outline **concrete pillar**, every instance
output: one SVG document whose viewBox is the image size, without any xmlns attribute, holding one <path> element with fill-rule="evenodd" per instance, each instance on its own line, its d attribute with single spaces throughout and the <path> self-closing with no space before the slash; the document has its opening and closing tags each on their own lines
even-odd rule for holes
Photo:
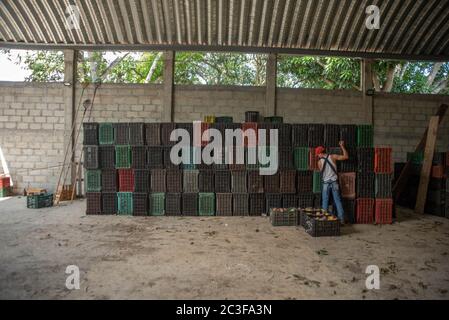
<svg viewBox="0 0 449 320">
<path fill-rule="evenodd" d="M 174 121 L 174 79 L 175 51 L 165 51 L 164 54 L 164 80 L 163 107 L 164 105 L 163 112 L 163 117 L 164 121 L 169 122 Z"/>
<path fill-rule="evenodd" d="M 276 98 L 277 76 L 277 55 L 272 53 L 268 55 L 266 70 L 266 97 L 265 116 L 271 116 L 276 115 L 277 110 L 276 107 Z"/>
<path fill-rule="evenodd" d="M 374 124 L 374 115 L 373 104 L 374 96 L 366 94 L 369 91 L 374 92 L 373 77 L 373 72 L 372 68 L 373 60 L 363 59 L 361 62 L 361 81 L 362 101 L 362 105 L 365 115 L 365 120 L 367 124 Z"/>
<path fill-rule="evenodd" d="M 74 50 L 64 50 L 64 88 L 65 110 L 64 153 L 69 147 L 66 163 L 69 158 L 71 163 L 70 170 L 70 181 L 66 181 L 66 183 L 74 184 L 76 177 L 75 152 L 71 152 L 75 142 L 75 134 L 72 134 L 75 118 L 76 108 L 75 104 L 76 86 L 77 60 L 78 52 Z"/>
</svg>

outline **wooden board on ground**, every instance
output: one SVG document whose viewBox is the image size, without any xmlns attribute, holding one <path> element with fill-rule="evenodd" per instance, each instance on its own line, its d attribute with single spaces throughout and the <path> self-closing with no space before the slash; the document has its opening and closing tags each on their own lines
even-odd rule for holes
<svg viewBox="0 0 449 320">
<path fill-rule="evenodd" d="M 43 194 L 47 193 L 47 190 L 42 188 L 27 188 L 25 189 L 24 190 L 24 196 L 31 195 L 36 195 Z"/>
<path fill-rule="evenodd" d="M 433 116 L 430 121 L 429 126 L 425 148 L 424 157 L 420 178 L 419 189 L 418 188 L 417 200 L 415 208 L 415 212 L 423 214 L 424 213 L 427 196 L 428 187 L 432 165 L 433 157 L 434 155 L 437 136 L 439 123 L 439 116 Z"/>
</svg>

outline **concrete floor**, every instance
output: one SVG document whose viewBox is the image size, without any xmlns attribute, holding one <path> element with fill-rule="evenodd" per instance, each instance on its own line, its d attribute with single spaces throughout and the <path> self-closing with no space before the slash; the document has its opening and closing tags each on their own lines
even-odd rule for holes
<svg viewBox="0 0 449 320">
<path fill-rule="evenodd" d="M 53 208 L 34 210 L 26 209 L 25 197 L 0 201 L 0 299 L 118 299 L 341 299 L 345 298 L 364 299 L 447 299 L 449 286 L 449 220 L 429 216 L 419 217 L 405 211 L 401 212 L 399 222 L 389 226 L 358 225 L 344 227 L 342 236 L 338 238 L 311 238 L 299 227 L 272 227 L 266 217 L 221 217 L 211 218 L 84 216 L 85 200 Z M 366 290 L 365 285 L 367 265 L 378 265 L 381 271 L 381 290 Z M 81 273 L 81 289 L 70 291 L 65 286 L 67 265 L 78 265 Z"/>
</svg>

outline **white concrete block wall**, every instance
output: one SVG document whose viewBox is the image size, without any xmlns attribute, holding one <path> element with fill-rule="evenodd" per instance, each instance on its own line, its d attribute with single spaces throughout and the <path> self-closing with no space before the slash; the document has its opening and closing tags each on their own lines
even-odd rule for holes
<svg viewBox="0 0 449 320">
<path fill-rule="evenodd" d="M 0 146 L 3 150 L 18 192 L 28 185 L 40 186 L 53 190 L 60 170 L 57 166 L 61 164 L 64 153 L 64 89 L 63 84 L 14 83 L 0 82 Z M 441 103 L 449 104 L 449 96 L 376 94 L 374 101 L 375 143 L 379 145 L 391 145 L 394 150 L 394 158 L 398 161 L 405 160 L 406 152 L 413 150 L 423 133 L 431 115 L 435 113 Z M 284 117 L 286 122 L 301 123 L 320 123 L 357 124 L 365 122 L 365 114 L 361 105 L 362 100 L 360 92 L 348 90 L 289 89 L 281 88 L 277 92 L 277 114 Z M 175 86 L 175 109 L 174 116 L 176 123 L 203 119 L 205 115 L 226 116 L 233 116 L 235 121 L 240 122 L 244 120 L 244 112 L 248 110 L 258 111 L 264 116 L 265 103 L 265 89 L 261 87 L 207 86 Z M 132 85 L 104 84 L 98 89 L 90 121 L 97 122 L 156 122 L 163 121 L 163 85 Z M 449 114 L 441 126 L 438 143 L 439 150 L 449 149 Z M 93 98 L 93 87 L 85 90 L 82 100 Z M 77 89 L 76 103 L 80 102 L 81 89 Z M 83 143 L 81 132 L 79 142 Z"/>
</svg>

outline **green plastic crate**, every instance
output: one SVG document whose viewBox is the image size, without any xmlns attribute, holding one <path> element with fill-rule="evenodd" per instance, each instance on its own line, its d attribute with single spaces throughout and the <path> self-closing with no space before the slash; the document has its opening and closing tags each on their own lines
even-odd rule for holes
<svg viewBox="0 0 449 320">
<path fill-rule="evenodd" d="M 131 147 L 128 145 L 120 145 L 122 146 L 117 146 L 115 147 L 116 153 L 116 168 L 130 168 L 131 166 Z"/>
<path fill-rule="evenodd" d="M 277 116 L 273 116 L 269 117 L 266 117 L 264 118 L 264 122 L 273 123 L 283 123 L 283 117 Z"/>
<path fill-rule="evenodd" d="M 322 191 L 322 176 L 320 171 L 314 171 L 313 174 L 313 193 L 321 193 Z"/>
<path fill-rule="evenodd" d="M 28 195 L 27 198 L 27 208 L 37 209 L 40 208 L 49 207 L 53 206 L 53 194 L 40 194 L 38 195 Z"/>
<path fill-rule="evenodd" d="M 86 192 L 101 192 L 101 184 L 102 186 L 101 177 L 101 170 L 86 170 L 85 173 L 85 186 Z"/>
<path fill-rule="evenodd" d="M 118 215 L 132 215 L 133 213 L 133 199 L 132 192 L 119 192 L 117 193 L 118 205 L 118 209 L 117 211 Z"/>
<path fill-rule="evenodd" d="M 371 125 L 359 125 L 357 128 L 357 146 L 360 147 L 373 147 L 374 145 L 374 133 L 373 126 Z"/>
<path fill-rule="evenodd" d="M 99 126 L 99 144 L 102 145 L 113 145 L 115 140 L 114 137 L 114 128 L 112 123 L 100 123 Z"/>
<path fill-rule="evenodd" d="M 216 123 L 233 123 L 233 117 L 229 116 L 222 116 L 220 117 L 216 117 L 215 122 Z"/>
<path fill-rule="evenodd" d="M 298 148 L 294 148 L 294 163 L 296 170 L 300 171 L 304 171 L 309 169 L 309 148 L 303 147 L 296 147 Z"/>
<path fill-rule="evenodd" d="M 0 198 L 5 197 L 7 197 L 11 195 L 11 191 L 10 187 L 6 187 L 4 188 L 0 188 Z"/>
<path fill-rule="evenodd" d="M 215 214 L 215 193 L 199 193 L 199 201 L 198 205 L 199 209 L 199 215 L 202 216 L 214 216 Z"/>
<path fill-rule="evenodd" d="M 421 152 L 408 152 L 407 155 L 407 161 L 409 161 L 413 164 L 418 165 L 422 165 L 422 164 L 424 160 L 424 152 L 420 151 Z"/>
<path fill-rule="evenodd" d="M 149 196 L 149 206 L 150 204 L 149 211 L 151 216 L 161 216 L 165 214 L 165 193 L 151 193 Z"/>
</svg>

